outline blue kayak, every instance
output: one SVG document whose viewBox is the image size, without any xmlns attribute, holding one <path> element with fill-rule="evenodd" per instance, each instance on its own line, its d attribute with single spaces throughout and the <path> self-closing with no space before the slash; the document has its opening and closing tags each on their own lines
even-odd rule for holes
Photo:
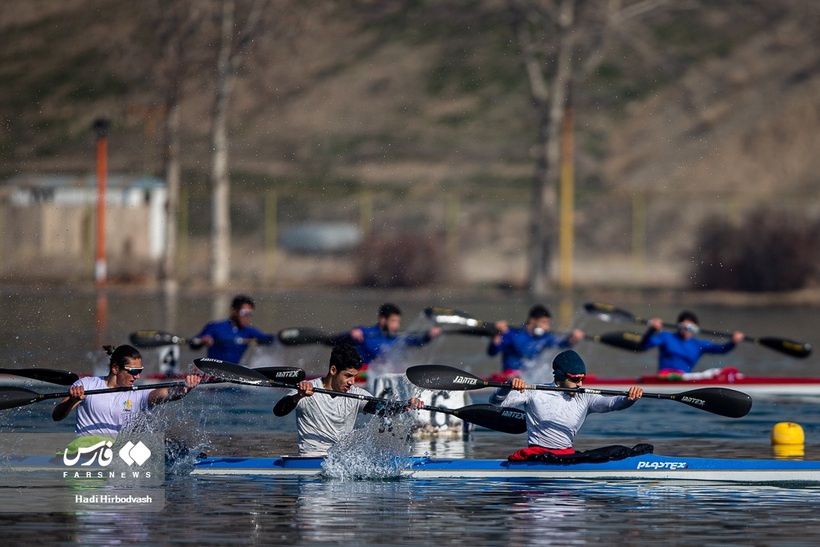
<svg viewBox="0 0 820 547">
<path fill-rule="evenodd" d="M 559 479 L 681 481 L 703 481 L 749 483 L 820 483 L 820 461 L 730 459 L 669 456 L 646 454 L 619 460 L 600 463 L 549 463 L 534 461 L 512 462 L 502 459 L 447 459 L 420 457 L 410 458 L 401 473 L 403 477 L 422 478 Z M 324 476 L 323 458 L 284 457 L 274 458 L 212 457 L 199 460 L 192 474 L 225 475 L 293 476 Z"/>
</svg>

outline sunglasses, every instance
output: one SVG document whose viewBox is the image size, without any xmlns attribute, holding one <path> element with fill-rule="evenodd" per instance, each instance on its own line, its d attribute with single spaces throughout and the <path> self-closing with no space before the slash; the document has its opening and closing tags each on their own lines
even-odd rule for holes
<svg viewBox="0 0 820 547">
<path fill-rule="evenodd" d="M 251 316 L 254 314 L 253 310 L 251 310 L 243 309 L 238 312 L 240 316 L 244 317 Z"/>
<path fill-rule="evenodd" d="M 700 328 L 697 325 L 693 324 L 679 324 L 678 327 L 681 331 L 682 330 L 688 331 L 694 334 L 698 334 L 700 332 Z"/>
<path fill-rule="evenodd" d="M 123 369 L 131 375 L 136 376 L 142 373 L 144 369 L 143 367 L 136 368 L 132 367 L 123 367 Z"/>
<path fill-rule="evenodd" d="M 574 383 L 578 383 L 584 381 L 586 374 L 573 374 L 565 373 L 568 380 L 572 381 Z"/>
</svg>

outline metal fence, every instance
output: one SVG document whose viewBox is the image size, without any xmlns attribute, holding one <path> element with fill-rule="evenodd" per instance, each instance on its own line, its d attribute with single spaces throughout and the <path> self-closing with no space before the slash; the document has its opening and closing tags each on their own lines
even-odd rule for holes
<svg viewBox="0 0 820 547">
<path fill-rule="evenodd" d="M 525 286 L 531 203 L 528 195 L 490 191 L 482 195 L 456 191 L 416 197 L 409 188 L 404 192 L 364 192 L 327 198 L 290 195 L 270 190 L 260 192 L 234 191 L 231 196 L 232 241 L 231 250 L 231 276 L 233 280 L 268 286 L 295 286 L 356 283 L 363 263 L 374 258 L 360 248 L 307 252 L 283 245 L 284 234 L 298 225 L 354 226 L 363 237 L 414 237 L 436 250 L 434 259 L 444 281 L 455 284 Z M 684 286 L 701 251 L 695 247 L 699 230 L 711 216 L 740 222 L 750 211 L 765 207 L 808 218 L 820 218 L 819 195 L 763 196 L 740 193 L 731 196 L 681 191 L 676 193 L 638 194 L 615 193 L 580 196 L 575 205 L 571 278 L 574 283 L 625 286 Z M 0 206 L 0 224 L 3 230 L 0 271 L 6 279 L 34 279 L 41 277 L 93 279 L 93 210 L 50 212 L 50 245 L 42 245 L 45 227 L 20 231 L 21 214 L 6 202 Z M 179 236 L 177 271 L 180 282 L 209 280 L 210 206 L 208 196 L 182 193 L 177 229 Z M 155 280 L 159 263 L 115 252 L 108 270 L 126 280 Z M 116 214 L 110 222 L 126 224 L 145 221 Z M 556 242 L 553 274 L 559 270 Z M 60 237 L 70 232 L 72 236 L 61 242 Z M 132 248 L 141 248 L 139 242 L 131 242 Z"/>
</svg>

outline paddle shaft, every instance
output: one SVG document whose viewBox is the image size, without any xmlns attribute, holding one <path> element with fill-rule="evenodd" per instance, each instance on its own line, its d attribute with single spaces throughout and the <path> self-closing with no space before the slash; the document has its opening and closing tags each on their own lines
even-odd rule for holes
<svg viewBox="0 0 820 547">
<path fill-rule="evenodd" d="M 465 421 L 474 423 L 488 428 L 510 433 L 522 433 L 526 428 L 526 424 L 523 418 L 523 413 L 510 411 L 510 409 L 497 410 L 488 405 L 473 405 L 459 409 L 452 409 L 425 405 L 419 409 L 434 412 L 440 412 L 455 415 Z M 231 382 L 264 387 L 273 387 L 295 389 L 294 384 L 280 382 L 260 374 L 256 369 L 249 369 L 240 365 L 210 358 L 200 358 L 194 360 L 194 364 L 202 371 L 213 376 Z M 340 396 L 375 402 L 396 403 L 396 402 L 367 395 L 343 392 L 314 387 L 314 391 L 332 396 Z M 293 381 L 298 381 L 304 378 L 304 371 L 294 368 L 301 373 L 301 378 Z M 281 415 L 289 413 L 291 409 Z"/>
<path fill-rule="evenodd" d="M 357 393 L 343 392 L 316 387 L 313 387 L 313 392 L 317 393 L 326 394 L 332 397 L 338 396 L 373 402 L 396 403 L 395 401 Z M 263 387 L 274 387 L 281 388 L 296 389 L 296 386 L 270 380 L 269 384 L 248 384 Z M 456 410 L 447 408 L 424 405 L 418 409 L 423 410 L 435 411 L 445 413 L 454 414 Z"/>
<path fill-rule="evenodd" d="M 504 432 L 514 434 L 522 433 L 526 431 L 525 413 L 516 409 L 503 409 L 489 405 L 472 405 L 456 409 L 426 405 L 426 404 L 416 409 L 452 415 L 468 422 Z M 314 387 L 313 392 L 326 394 L 332 397 L 339 396 L 353 398 L 372 402 L 394 404 L 398 402 L 396 401 L 360 394 L 337 391 Z M 275 382 L 271 382 L 271 387 L 293 387 Z"/>
<path fill-rule="evenodd" d="M 202 338 L 197 337 L 189 338 L 182 337 L 168 332 L 152 330 L 133 331 L 129 336 L 129 339 L 134 346 L 146 348 L 170 346 L 178 345 L 183 346 L 189 344 L 196 346 L 202 346 Z M 232 338 L 220 340 L 226 342 L 235 342 L 243 344 L 248 344 L 252 343 L 257 339 L 251 338 L 241 338 L 239 339 Z"/>
<path fill-rule="evenodd" d="M 70 397 L 70 392 L 40 394 L 30 390 L 10 387 L 6 388 L 0 387 L 0 396 L 4 393 L 18 394 L 19 395 L 16 399 L 4 400 L 0 397 L 0 410 L 9 409 L 36 403 L 48 399 Z M 84 395 L 90 395 L 140 390 L 176 387 L 182 387 L 188 385 L 184 382 L 175 382 L 171 383 L 164 383 L 127 387 L 111 388 L 85 391 Z"/>
<path fill-rule="evenodd" d="M 746 415 L 752 407 L 752 398 L 746 394 L 735 390 L 723 388 L 701 388 L 677 394 L 666 394 L 646 393 L 642 395 L 651 398 L 673 400 L 703 410 L 724 416 L 738 418 Z M 414 384 L 427 389 L 460 390 L 472 390 L 490 387 L 513 389 L 509 383 L 488 381 L 456 368 L 442 365 L 421 365 L 408 368 L 407 377 Z M 551 385 L 525 385 L 524 389 L 582 393 L 586 393 L 613 396 L 629 396 L 628 391 L 601 390 L 586 388 L 570 388 Z"/>
</svg>

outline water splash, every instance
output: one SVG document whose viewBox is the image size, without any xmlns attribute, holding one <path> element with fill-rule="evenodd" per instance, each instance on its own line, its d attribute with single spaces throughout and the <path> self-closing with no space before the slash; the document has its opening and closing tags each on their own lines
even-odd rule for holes
<svg viewBox="0 0 820 547">
<path fill-rule="evenodd" d="M 398 478 L 410 464 L 412 449 L 411 433 L 415 422 L 411 413 L 406 412 L 393 416 L 374 416 L 365 427 L 356 430 L 329 450 L 323 466 L 324 475 L 328 478 L 345 481 L 358 480 L 381 480 Z"/>
</svg>

